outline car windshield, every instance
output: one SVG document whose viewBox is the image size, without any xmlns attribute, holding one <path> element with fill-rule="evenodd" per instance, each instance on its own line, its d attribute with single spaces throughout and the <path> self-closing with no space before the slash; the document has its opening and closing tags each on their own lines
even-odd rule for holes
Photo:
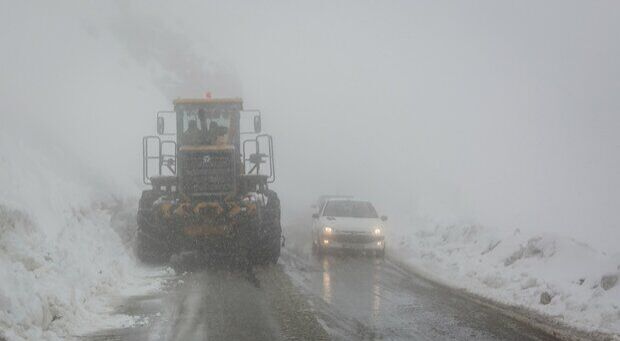
<svg viewBox="0 0 620 341">
<path fill-rule="evenodd" d="M 378 216 L 376 211 L 372 204 L 368 202 L 360 201 L 349 201 L 339 200 L 337 201 L 328 201 L 324 210 L 323 216 L 342 217 L 361 218 L 377 218 Z"/>
</svg>

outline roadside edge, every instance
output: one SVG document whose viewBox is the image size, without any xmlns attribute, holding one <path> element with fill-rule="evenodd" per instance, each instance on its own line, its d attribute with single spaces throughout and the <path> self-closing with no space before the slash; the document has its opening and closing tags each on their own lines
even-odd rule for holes
<svg viewBox="0 0 620 341">
<path fill-rule="evenodd" d="M 561 339 L 569 341 L 588 341 L 592 340 L 609 341 L 620 341 L 620 335 L 594 331 L 587 331 L 576 327 L 552 317 L 533 310 L 523 306 L 506 304 L 472 292 L 466 289 L 452 286 L 440 277 L 426 270 L 405 261 L 401 254 L 393 250 L 389 250 L 386 254 L 386 259 L 404 270 L 409 272 L 446 289 L 460 296 L 495 310 L 520 322 L 523 322 L 548 334 Z"/>
</svg>

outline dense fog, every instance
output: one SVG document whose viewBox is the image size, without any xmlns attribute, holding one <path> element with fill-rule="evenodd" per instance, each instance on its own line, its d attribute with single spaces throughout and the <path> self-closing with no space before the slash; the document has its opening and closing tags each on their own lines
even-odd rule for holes
<svg viewBox="0 0 620 341">
<path fill-rule="evenodd" d="M 141 188 L 141 136 L 155 132 L 155 110 L 170 108 L 175 97 L 202 97 L 207 90 L 216 97 L 243 96 L 246 108 L 262 109 L 264 130 L 274 134 L 278 177 L 274 187 L 282 197 L 285 221 L 309 220 L 309 207 L 319 194 L 351 194 L 374 201 L 379 210 L 390 217 L 390 227 L 404 232 L 421 224 L 471 222 L 500 228 L 560 233 L 617 252 L 620 175 L 620 115 L 620 52 L 618 2 L 563 1 L 502 3 L 492 1 L 443 3 L 399 1 L 388 6 L 378 1 L 253 2 L 249 1 L 203 2 L 132 1 L 14 3 L 0 14 L 2 52 L 0 85 L 2 149 L 26 145 L 54 155 L 63 154 L 62 161 L 87 183 L 112 196 L 137 197 Z"/>
</svg>

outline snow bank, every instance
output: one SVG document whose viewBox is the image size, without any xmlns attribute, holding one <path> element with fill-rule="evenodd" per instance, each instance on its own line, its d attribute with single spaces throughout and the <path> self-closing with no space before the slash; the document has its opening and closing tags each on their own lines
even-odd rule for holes
<svg viewBox="0 0 620 341">
<path fill-rule="evenodd" d="M 139 268 L 117 230 L 133 228 L 132 222 L 119 222 L 112 227 L 113 219 L 123 204 L 85 181 L 80 165 L 58 150 L 45 152 L 23 145 L 14 145 L 6 132 L 0 139 L 0 186 L 3 190 L 0 200 L 0 329 L 9 340 L 21 340 L 60 339 L 94 329 L 132 324 L 132 318 L 125 316 L 108 317 L 109 308 L 105 303 L 105 296 L 121 294 L 125 290 L 154 290 L 159 283 L 145 278 L 151 271 Z"/>
<path fill-rule="evenodd" d="M 67 1 L 52 3 L 14 3 L 6 13 L 1 14 L 3 27 L 0 44 L 12 47 L 3 60 L 3 76 L 0 80 L 0 98 L 3 104 L 0 117 L 0 339 L 19 340 L 63 339 L 92 330 L 134 323 L 128 316 L 110 316 L 107 298 L 129 292 L 138 293 L 157 288 L 158 280 L 148 279 L 154 270 L 142 269 L 135 260 L 130 249 L 130 239 L 135 229 L 135 207 L 140 190 L 140 137 L 154 130 L 154 112 L 170 103 L 152 83 L 148 69 L 134 61 L 107 30 L 105 4 L 88 4 Z M 78 4 L 82 11 L 72 11 Z"/>
<path fill-rule="evenodd" d="M 505 233 L 474 225 L 450 226 L 438 226 L 430 230 L 421 230 L 411 235 L 401 237 L 394 241 L 396 253 L 410 264 L 436 279 L 450 286 L 465 289 L 471 292 L 506 304 L 526 307 L 583 330 L 620 333 L 620 253 L 609 255 L 577 241 L 552 234 L 526 235 L 517 230 L 512 233 Z"/>
</svg>

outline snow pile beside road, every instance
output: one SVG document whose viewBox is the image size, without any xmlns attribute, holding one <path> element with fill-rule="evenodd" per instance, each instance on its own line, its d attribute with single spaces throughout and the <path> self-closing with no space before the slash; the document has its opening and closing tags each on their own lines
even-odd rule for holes
<svg viewBox="0 0 620 341">
<path fill-rule="evenodd" d="M 0 137 L 0 249 L 0 339 L 19 340 L 63 339 L 70 335 L 80 334 L 88 330 L 130 324 L 134 322 L 130 317 L 117 316 L 110 319 L 106 298 L 129 290 L 146 292 L 157 288 L 158 283 L 144 278 L 150 270 L 140 269 L 118 232 L 133 228 L 133 222 L 118 221 L 115 211 L 122 203 L 114 204 L 118 200 L 98 188 L 103 188 L 88 167 L 51 143 L 47 145 L 45 151 L 15 141 L 10 132 L 4 131 Z"/>
<path fill-rule="evenodd" d="M 469 225 L 465 226 L 439 226 L 430 231 L 423 231 L 395 240 L 395 251 L 410 264 L 433 278 L 451 286 L 465 289 L 473 293 L 510 305 L 522 306 L 547 315 L 584 330 L 620 333 L 620 253 L 609 255 L 577 241 L 552 234 L 526 235 L 518 230 L 504 234 L 480 226 Z"/>
<path fill-rule="evenodd" d="M 140 268 L 129 250 L 130 237 L 135 229 L 135 204 L 140 191 L 140 137 L 154 130 L 153 112 L 169 103 L 152 81 L 151 70 L 158 66 L 136 61 L 109 31 L 110 19 L 118 15 L 117 7 L 96 3 L 79 3 L 80 11 L 75 11 L 77 1 L 62 1 L 51 3 L 15 2 L 2 18 L 3 27 L 0 44 L 12 47 L 3 60 L 3 76 L 0 80 L 0 98 L 3 104 L 0 117 L 0 339 L 61 339 L 93 329 L 132 323 L 130 317 L 105 317 L 108 296 L 127 292 L 138 293 L 157 286 L 157 280 L 143 279 L 149 270 Z M 129 208 L 123 202 L 133 202 Z"/>
</svg>

